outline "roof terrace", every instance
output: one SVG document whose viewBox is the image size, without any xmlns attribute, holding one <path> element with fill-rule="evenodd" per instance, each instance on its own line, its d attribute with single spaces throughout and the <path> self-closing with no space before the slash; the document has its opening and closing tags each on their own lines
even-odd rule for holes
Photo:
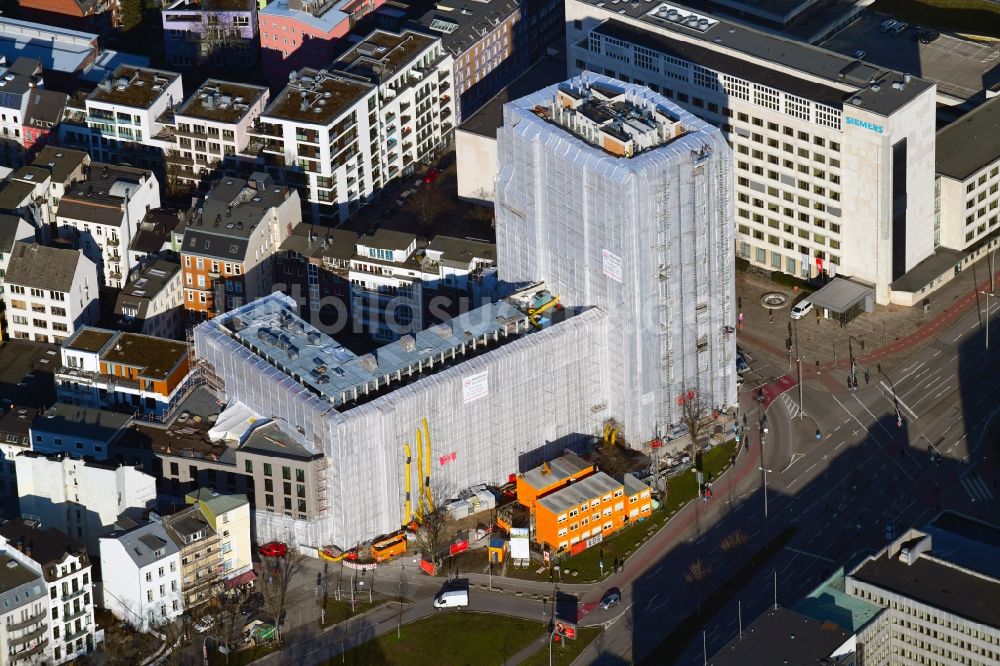
<svg viewBox="0 0 1000 666">
<path fill-rule="evenodd" d="M 173 72 L 133 67 L 123 65 L 116 70 L 112 78 L 102 80 L 90 94 L 87 100 L 147 109 L 164 94 L 167 86 L 181 75 Z"/>
<path fill-rule="evenodd" d="M 422 376 L 439 370 L 461 359 L 492 348 L 575 313 L 561 309 L 550 309 L 544 318 L 530 315 L 528 311 L 552 300 L 550 292 L 536 286 L 507 300 L 486 305 L 384 346 L 369 354 L 358 356 L 293 313 L 291 300 L 285 296 L 273 294 L 218 317 L 204 325 L 215 325 L 292 378 L 341 409 L 348 409 Z"/>
<path fill-rule="evenodd" d="M 336 68 L 380 82 L 389 79 L 411 62 L 434 42 L 434 38 L 407 30 L 400 34 L 393 34 L 385 31 L 377 30 L 345 53 L 337 64 Z"/>
<path fill-rule="evenodd" d="M 307 68 L 290 77 L 289 83 L 268 107 L 263 115 L 267 118 L 285 119 L 309 124 L 328 125 L 341 115 L 373 89 L 372 85 L 355 80 Z"/>
<path fill-rule="evenodd" d="M 237 123 L 245 117 L 251 108 L 263 97 L 269 96 L 267 87 L 232 83 L 209 78 L 185 103 L 175 115 L 222 123 Z"/>
</svg>

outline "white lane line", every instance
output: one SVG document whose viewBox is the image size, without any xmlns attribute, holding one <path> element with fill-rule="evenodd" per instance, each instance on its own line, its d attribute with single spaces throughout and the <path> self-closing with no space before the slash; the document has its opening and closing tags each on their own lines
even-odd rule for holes
<svg viewBox="0 0 1000 666">
<path fill-rule="evenodd" d="M 856 394 L 852 394 L 855 399 L 872 418 L 877 425 L 884 431 L 891 442 L 894 436 L 885 426 L 880 419 L 873 414 L 864 403 L 860 401 Z M 902 472 L 911 480 L 914 478 L 893 456 L 893 461 Z M 868 434 L 873 434 L 870 430 Z"/>
<path fill-rule="evenodd" d="M 785 546 L 785 549 L 794 553 L 799 554 L 816 559 L 828 562 L 834 562 L 833 559 L 812 553 L 794 548 L 795 547 Z"/>
<path fill-rule="evenodd" d="M 896 400 L 900 407 L 907 411 L 914 420 L 917 420 L 918 418 L 917 414 L 908 406 L 902 400 L 897 397 Z M 880 386 L 888 393 L 887 397 L 893 393 L 891 389 L 884 380 L 880 382 Z"/>
</svg>

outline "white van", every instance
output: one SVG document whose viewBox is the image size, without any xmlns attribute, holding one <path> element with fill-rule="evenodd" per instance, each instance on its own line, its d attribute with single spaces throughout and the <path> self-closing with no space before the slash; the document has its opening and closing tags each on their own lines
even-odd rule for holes
<svg viewBox="0 0 1000 666">
<path fill-rule="evenodd" d="M 813 304 L 808 300 L 803 300 L 791 308 L 790 317 L 793 320 L 799 320 L 812 310 Z"/>
<path fill-rule="evenodd" d="M 433 606 L 438 609 L 447 608 L 454 608 L 467 607 L 469 604 L 468 590 L 448 590 L 440 592 L 434 599 Z"/>
</svg>

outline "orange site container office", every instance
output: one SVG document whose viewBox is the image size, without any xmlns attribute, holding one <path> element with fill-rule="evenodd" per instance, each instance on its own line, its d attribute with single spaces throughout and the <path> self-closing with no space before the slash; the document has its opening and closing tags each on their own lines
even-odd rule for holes
<svg viewBox="0 0 1000 666">
<path fill-rule="evenodd" d="M 401 534 L 372 544 L 370 551 L 373 558 L 376 562 L 384 562 L 398 555 L 405 553 L 407 548 L 407 541 L 405 535 Z"/>
</svg>

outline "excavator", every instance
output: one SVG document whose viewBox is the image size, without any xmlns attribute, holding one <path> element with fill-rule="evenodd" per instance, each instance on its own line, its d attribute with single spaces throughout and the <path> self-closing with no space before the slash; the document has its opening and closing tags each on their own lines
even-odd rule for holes
<svg viewBox="0 0 1000 666">
<path fill-rule="evenodd" d="M 543 313 L 548 310 L 559 305 L 560 297 L 558 294 L 550 298 L 547 302 L 537 307 L 529 308 L 528 313 L 531 324 L 537 328 L 542 328 L 539 319 Z"/>
</svg>

